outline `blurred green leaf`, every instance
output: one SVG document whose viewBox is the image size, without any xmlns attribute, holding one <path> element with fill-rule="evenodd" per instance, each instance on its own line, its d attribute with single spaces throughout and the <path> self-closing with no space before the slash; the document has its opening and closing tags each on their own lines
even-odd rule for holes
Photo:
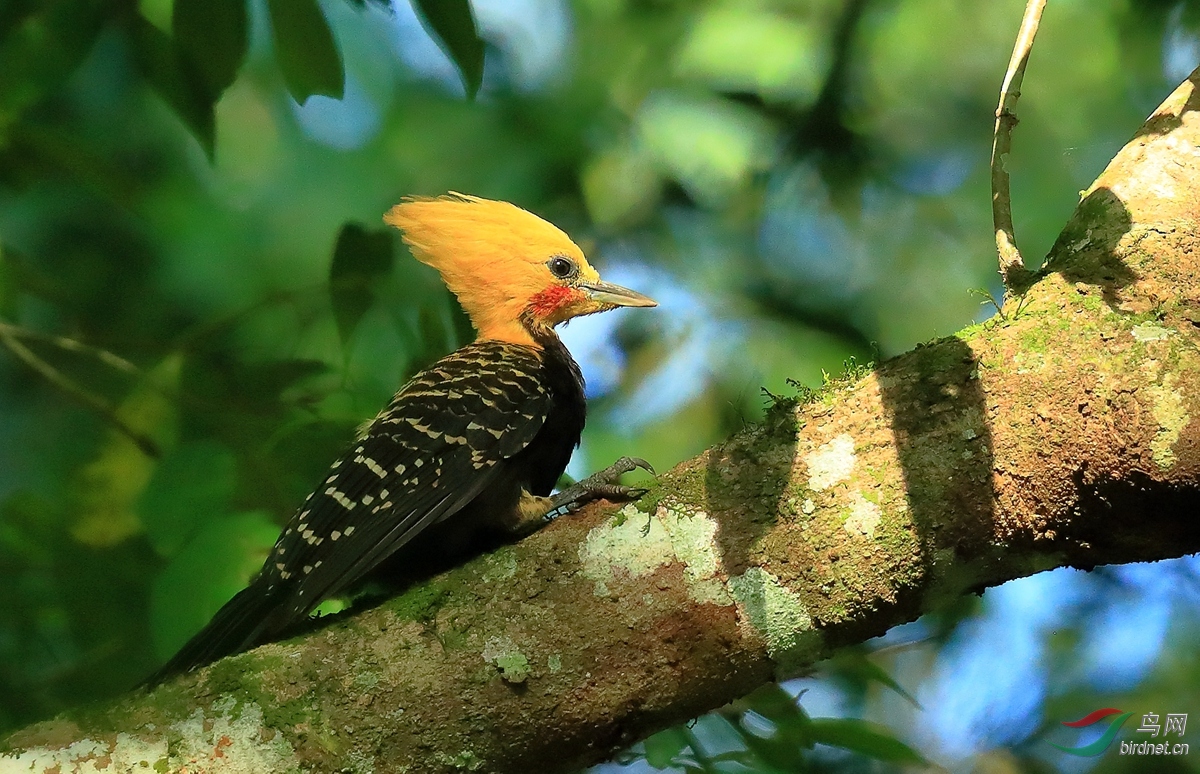
<svg viewBox="0 0 1200 774">
<path fill-rule="evenodd" d="M 935 599 L 931 604 L 932 608 L 926 615 L 930 641 L 942 647 L 958 632 L 958 628 L 963 621 L 980 615 L 983 607 L 981 594 L 970 593 L 946 599 Z"/>
<path fill-rule="evenodd" d="M 70 75 L 92 48 L 96 37 L 106 19 L 105 4 L 99 3 L 67 0 L 58 2 L 30 3 L 0 3 L 0 148 L 6 128 L 18 119 L 23 110 L 36 102 Z"/>
<path fill-rule="evenodd" d="M 30 182 L 60 176 L 69 177 L 116 202 L 125 203 L 133 196 L 137 183 L 137 175 L 128 167 L 115 162 L 112 157 L 79 140 L 77 135 L 58 126 L 37 124 L 29 122 L 15 128 L 11 136 L 10 157 L 18 157 L 13 169 L 21 177 Z M 53 277 L 51 281 L 38 283 L 41 288 L 26 287 L 31 293 L 42 295 L 62 295 L 62 277 Z"/>
<path fill-rule="evenodd" d="M 323 361 L 308 359 L 288 359 L 247 365 L 246 369 L 251 379 L 251 389 L 264 401 L 273 401 L 278 399 L 282 393 L 311 377 L 326 373 L 330 370 L 329 365 Z"/>
<path fill-rule="evenodd" d="M 209 89 L 205 77 L 182 52 L 175 41 L 140 15 L 135 14 L 130 17 L 129 33 L 135 60 L 139 69 L 151 86 L 185 124 L 211 158 L 213 152 L 215 131 L 214 104 L 215 96 Z"/>
<path fill-rule="evenodd" d="M 265 513 L 254 511 L 212 519 L 189 541 L 155 580 L 152 587 L 150 618 L 155 652 L 162 659 L 169 657 L 211 618 L 222 605 L 245 586 L 261 566 L 279 534 L 279 528 Z"/>
<path fill-rule="evenodd" d="M 474 98 L 481 86 L 484 68 L 485 46 L 479 36 L 473 12 L 469 0 L 414 0 L 413 6 L 426 29 L 441 45 L 446 54 L 453 60 L 460 72 L 468 98 Z"/>
<path fill-rule="evenodd" d="M 343 62 L 328 22 L 316 0 L 267 0 L 274 33 L 276 58 L 290 93 L 298 103 L 303 104 L 310 96 L 321 95 L 339 99 L 343 97 L 344 83 Z"/>
<path fill-rule="evenodd" d="M 0 502 L 0 565 L 15 567 L 17 563 L 47 566 L 53 562 L 54 552 L 59 534 L 58 525 L 55 521 L 53 508 L 46 500 L 26 490 L 16 490 Z"/>
<path fill-rule="evenodd" d="M 716 5 L 705 10 L 693 26 L 676 59 L 676 70 L 682 75 L 704 81 L 721 90 L 757 93 L 769 98 L 806 103 L 816 97 L 828 67 L 825 45 L 820 28 L 763 9 L 730 5 Z"/>
<path fill-rule="evenodd" d="M 409 330 L 405 326 L 405 331 L 414 338 L 410 363 L 414 371 L 427 367 L 451 350 L 455 349 L 471 340 L 470 337 L 463 339 L 457 327 L 457 320 L 447 320 L 439 309 L 426 305 L 419 309 L 417 320 L 416 331 Z"/>
<path fill-rule="evenodd" d="M 172 12 L 172 29 L 175 40 L 194 68 L 203 75 L 211 98 L 215 100 L 233 82 L 246 55 L 248 43 L 246 0 L 175 0 Z"/>
<path fill-rule="evenodd" d="M 740 761 L 758 770 L 781 771 L 803 771 L 805 767 L 805 753 L 810 745 L 798 745 L 782 738 L 765 738 L 756 736 L 743 728 L 737 727 L 747 751 Z"/>
<path fill-rule="evenodd" d="M 200 441 L 180 446 L 164 457 L 155 470 L 139 501 L 138 512 L 152 546 L 163 556 L 174 555 L 201 526 L 226 513 L 236 485 L 236 458 L 227 447 L 214 441 Z"/>
<path fill-rule="evenodd" d="M 799 704 L 798 700 L 776 683 L 771 683 L 761 687 L 746 697 L 732 704 L 727 719 L 748 750 L 753 752 L 757 759 L 771 770 L 796 771 L 805 768 L 804 752 L 813 746 L 809 731 L 811 719 Z M 773 727 L 766 734 L 762 728 L 764 719 Z"/>
<path fill-rule="evenodd" d="M 330 269 L 330 293 L 339 335 L 345 346 L 362 317 L 374 301 L 373 285 L 391 271 L 394 261 L 393 239 L 391 231 L 385 229 L 371 230 L 359 224 L 349 223 L 342 227 L 337 240 Z"/>
<path fill-rule="evenodd" d="M 111 428 L 97 455 L 79 470 L 75 478 L 73 511 L 75 516 L 70 532 L 78 542 L 95 547 L 111 546 L 120 543 L 143 528 L 136 506 L 158 463 L 125 434 Z M 161 361 L 117 408 L 117 414 L 127 426 L 158 443 L 160 449 L 169 450 L 178 436 L 178 411 L 174 400 L 167 396 L 177 391 L 183 358 L 174 353 Z"/>
<path fill-rule="evenodd" d="M 881 761 L 901 763 L 924 764 L 925 760 L 918 753 L 895 737 L 890 729 L 864 720 L 845 718 L 815 718 L 810 721 L 810 730 L 812 741 L 856 752 Z"/>
<path fill-rule="evenodd" d="M 749 710 L 756 712 L 777 725 L 787 726 L 792 725 L 799 727 L 805 725 L 810 721 L 808 716 L 799 703 L 799 696 L 793 696 L 777 683 L 767 683 L 733 705 L 737 709 L 741 711 Z"/>
<path fill-rule="evenodd" d="M 138 12 L 159 29 L 168 34 L 172 34 L 172 20 L 174 0 L 137 0 L 136 4 Z"/>
<path fill-rule="evenodd" d="M 697 97 L 679 92 L 664 91 L 652 95 L 641 104 L 637 118 L 639 141 L 658 166 L 667 172 L 699 203 L 715 208 L 728 204 L 737 192 L 744 189 L 754 174 L 769 168 L 777 156 L 778 129 L 759 112 L 732 101 L 716 97 Z"/>
<path fill-rule="evenodd" d="M 688 739 L 682 727 L 674 727 L 655 734 L 645 740 L 643 744 L 647 763 L 657 769 L 662 770 L 673 766 L 676 757 L 688 745 Z"/>
<path fill-rule="evenodd" d="M 16 311 L 16 303 L 18 295 L 18 285 L 14 270 L 7 252 L 5 251 L 3 243 L 0 243 L 0 315 L 10 320 L 14 318 Z"/>
<path fill-rule="evenodd" d="M 850 681 L 858 685 L 864 685 L 871 682 L 877 682 L 892 690 L 918 709 L 923 709 L 918 701 L 906 690 L 885 670 L 858 650 L 847 650 L 835 656 L 826 663 L 823 670 L 831 675 Z"/>
<path fill-rule="evenodd" d="M 612 147 L 588 161 L 581 174 L 581 187 L 584 200 L 592 220 L 598 224 L 608 226 L 627 226 L 653 214 L 662 186 L 662 181 L 653 158 L 635 142 Z"/>
<path fill-rule="evenodd" d="M 1179 27 L 1188 30 L 1194 34 L 1200 30 L 1200 6 L 1195 3 L 1182 3 L 1175 6 L 1179 15 Z"/>
</svg>

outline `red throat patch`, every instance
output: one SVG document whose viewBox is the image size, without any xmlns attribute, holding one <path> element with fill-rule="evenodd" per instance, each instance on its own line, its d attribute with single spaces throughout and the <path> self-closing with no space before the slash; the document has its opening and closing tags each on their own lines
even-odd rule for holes
<svg viewBox="0 0 1200 774">
<path fill-rule="evenodd" d="M 529 308 L 536 317 L 543 318 L 551 317 L 557 310 L 581 298 L 583 294 L 574 288 L 558 285 L 553 285 L 531 297 Z"/>
</svg>

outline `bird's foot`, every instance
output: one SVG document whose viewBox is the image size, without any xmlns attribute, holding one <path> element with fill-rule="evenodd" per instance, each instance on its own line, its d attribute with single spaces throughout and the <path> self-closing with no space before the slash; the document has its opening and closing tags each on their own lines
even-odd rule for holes
<svg viewBox="0 0 1200 774">
<path fill-rule="evenodd" d="M 637 499 L 648 491 L 646 488 L 625 486 L 619 483 L 620 477 L 624 474 L 640 468 L 654 474 L 653 467 L 643 459 L 625 456 L 619 459 L 608 467 L 578 482 L 552 498 L 551 507 L 542 518 L 545 522 L 553 521 L 561 516 L 573 513 L 588 503 L 598 499 L 606 499 L 616 501 L 629 501 Z"/>
</svg>

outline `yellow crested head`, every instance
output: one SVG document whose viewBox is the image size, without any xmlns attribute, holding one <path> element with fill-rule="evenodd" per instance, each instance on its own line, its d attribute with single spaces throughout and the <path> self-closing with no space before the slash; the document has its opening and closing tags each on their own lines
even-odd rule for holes
<svg viewBox="0 0 1200 774">
<path fill-rule="evenodd" d="M 390 210 L 383 220 L 403 231 L 403 238 L 417 259 L 437 269 L 466 312 L 481 338 L 536 345 L 530 330 L 550 328 L 570 318 L 623 306 L 654 306 L 656 302 L 630 290 L 602 282 L 577 245 L 559 228 L 510 203 L 453 193 L 439 198 L 408 198 Z"/>
</svg>

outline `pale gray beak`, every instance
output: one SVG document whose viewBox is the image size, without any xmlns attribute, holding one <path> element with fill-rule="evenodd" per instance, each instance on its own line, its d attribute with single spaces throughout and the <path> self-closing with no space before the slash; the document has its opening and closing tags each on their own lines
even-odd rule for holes
<svg viewBox="0 0 1200 774">
<path fill-rule="evenodd" d="M 657 302 L 646 296 L 624 287 L 603 281 L 581 283 L 579 287 L 594 301 L 616 306 L 633 307 L 657 307 Z"/>
</svg>

